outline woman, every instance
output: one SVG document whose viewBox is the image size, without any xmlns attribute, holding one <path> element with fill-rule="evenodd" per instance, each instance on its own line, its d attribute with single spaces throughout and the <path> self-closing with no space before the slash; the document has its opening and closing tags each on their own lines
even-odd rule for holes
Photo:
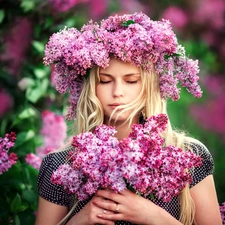
<svg viewBox="0 0 225 225">
<path fill-rule="evenodd" d="M 110 17 L 106 20 L 102 21 L 101 26 L 91 23 L 83 27 L 80 32 L 74 29 L 68 31 L 64 30 L 52 37 L 47 45 L 45 55 L 45 65 L 55 63 L 57 72 L 56 89 L 62 93 L 69 89 L 71 106 L 68 112 L 69 118 L 76 117 L 76 133 L 80 133 L 88 131 L 93 131 L 95 127 L 103 124 L 115 126 L 117 132 L 115 136 L 120 140 L 127 137 L 131 131 L 131 124 L 145 123 L 145 119 L 153 115 L 162 113 L 166 114 L 166 98 L 171 97 L 174 101 L 179 99 L 179 88 L 176 87 L 177 81 L 196 97 L 200 97 L 201 92 L 197 82 L 197 75 L 198 69 L 195 62 L 186 58 L 182 47 L 178 46 L 175 35 L 172 31 L 168 21 L 156 22 L 152 21 L 144 13 L 134 13 L 136 14 Z M 40 195 L 36 225 L 49 225 L 62 224 L 61 219 L 66 225 L 91 224 L 104 224 L 109 225 L 118 224 L 149 224 L 153 225 L 168 224 L 175 224 L 222 225 L 213 178 L 213 162 L 212 157 L 206 147 L 198 141 L 173 130 L 169 122 L 166 131 L 161 134 L 165 141 L 166 145 L 173 145 L 181 148 L 185 151 L 190 149 L 202 157 L 202 166 L 193 170 L 193 181 L 177 196 L 173 197 L 169 203 L 156 198 L 152 199 L 143 197 L 136 194 L 127 189 L 119 193 L 115 193 L 109 189 L 98 190 L 93 197 L 75 204 L 76 200 L 75 196 L 67 193 L 62 186 L 53 184 L 50 180 L 52 174 L 61 164 L 65 163 L 67 154 L 74 147 L 68 146 L 62 151 L 52 153 L 45 157 L 39 172 L 38 187 Z M 68 216 L 65 215 L 71 210 Z"/>
</svg>

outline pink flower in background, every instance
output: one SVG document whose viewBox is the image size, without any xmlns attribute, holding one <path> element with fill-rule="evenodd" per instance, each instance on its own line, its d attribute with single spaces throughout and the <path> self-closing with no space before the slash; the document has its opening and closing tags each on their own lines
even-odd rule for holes
<svg viewBox="0 0 225 225">
<path fill-rule="evenodd" d="M 42 159 L 45 155 L 58 149 L 64 145 L 65 140 L 67 136 L 67 126 L 63 116 L 59 115 L 57 115 L 54 113 L 50 111 L 46 110 L 42 114 L 43 125 L 41 130 L 40 133 L 43 137 L 43 145 L 40 147 L 36 149 L 36 155 L 32 153 L 28 154 L 26 158 L 27 163 L 33 166 L 34 168 L 39 169 Z"/>
<path fill-rule="evenodd" d="M 11 108 L 13 105 L 13 99 L 5 90 L 1 89 L 0 90 L 0 105 L 1 103 L 0 110 L 0 118 L 4 116 Z"/>
<path fill-rule="evenodd" d="M 94 20 L 101 18 L 107 11 L 108 3 L 108 1 L 106 0 L 89 0 L 89 11 L 90 17 Z"/>
<path fill-rule="evenodd" d="M 223 205 L 220 206 L 220 211 L 223 225 L 225 225 L 225 202 L 221 204 Z"/>
<path fill-rule="evenodd" d="M 30 154 L 27 154 L 25 159 L 28 164 L 32 165 L 32 167 L 36 168 L 34 169 L 39 169 L 42 161 L 42 158 L 32 153 L 28 153 Z"/>
<path fill-rule="evenodd" d="M 170 20 L 171 23 L 173 27 L 178 28 L 183 28 L 188 22 L 188 18 L 184 10 L 178 7 L 174 6 L 171 6 L 169 7 L 163 11 L 161 16 L 162 18 Z"/>
<path fill-rule="evenodd" d="M 27 18 L 16 18 L 13 24 L 15 25 L 9 30 L 9 31 L 4 38 L 5 42 L 5 52 L 3 52 L 1 56 L 0 54 L 0 59 L 8 63 L 7 68 L 10 73 L 17 75 L 19 74 L 20 68 L 22 64 L 24 61 L 25 56 L 29 46 L 30 46 L 32 33 L 32 26 L 31 22 L 32 21 Z"/>
<path fill-rule="evenodd" d="M 133 13 L 138 11 L 145 12 L 147 8 L 144 4 L 139 1 L 133 0 L 121 0 L 120 3 L 122 12 L 121 13 L 121 14 L 128 13 Z M 153 7 L 149 7 L 150 9 Z"/>
<path fill-rule="evenodd" d="M 67 131 L 67 126 L 65 122 L 64 117 L 61 115 L 57 115 L 54 113 L 50 111 L 47 110 L 42 113 L 42 115 L 43 125 L 40 133 L 43 135 L 44 139 L 44 146 L 49 147 L 53 147 L 51 148 L 57 149 L 63 146 L 65 140 L 67 135 L 66 133 Z"/>
<path fill-rule="evenodd" d="M 208 27 L 212 27 L 216 29 L 222 29 L 222 28 L 224 25 L 225 2 L 224 0 L 223 0 L 197 0 L 195 3 L 195 4 L 192 11 L 193 13 L 191 17 L 194 22 L 197 23 L 204 24 Z"/>
<path fill-rule="evenodd" d="M 7 133 L 4 138 L 0 137 L 0 174 L 7 171 L 12 165 L 16 163 L 17 159 L 17 155 L 14 153 L 13 152 L 8 155 L 8 151 L 14 146 L 16 138 L 16 134 L 13 132 L 9 133 Z"/>
<path fill-rule="evenodd" d="M 49 0 L 50 3 L 56 11 L 61 12 L 65 12 L 69 10 L 78 4 L 78 3 L 90 1 L 88 0 Z"/>
<path fill-rule="evenodd" d="M 203 85 L 207 88 L 207 92 L 208 91 L 210 95 L 214 96 L 218 96 L 224 93 L 225 91 L 225 79 L 223 75 L 218 75 L 214 76 L 213 75 L 205 77 L 202 81 Z"/>
<path fill-rule="evenodd" d="M 223 136 L 225 132 L 225 107 L 224 103 L 225 95 L 225 81 L 224 77 L 220 76 L 209 76 L 204 80 L 204 84 L 210 95 L 210 98 L 205 102 L 206 103 L 193 105 L 190 109 L 191 114 L 193 115 L 203 128 L 222 134 Z M 224 139 L 225 141 L 225 137 L 224 135 Z"/>
</svg>

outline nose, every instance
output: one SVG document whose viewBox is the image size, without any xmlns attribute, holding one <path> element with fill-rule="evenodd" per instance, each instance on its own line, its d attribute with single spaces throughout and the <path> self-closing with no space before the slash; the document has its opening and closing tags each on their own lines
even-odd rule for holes
<svg viewBox="0 0 225 225">
<path fill-rule="evenodd" d="M 116 82 L 114 82 L 113 89 L 113 97 L 122 97 L 124 94 L 123 86 L 122 82 L 118 81 Z"/>
</svg>

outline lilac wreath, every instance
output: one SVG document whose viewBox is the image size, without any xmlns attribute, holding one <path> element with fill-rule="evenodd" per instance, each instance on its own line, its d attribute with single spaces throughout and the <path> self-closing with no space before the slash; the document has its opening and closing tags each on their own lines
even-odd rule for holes
<svg viewBox="0 0 225 225">
<path fill-rule="evenodd" d="M 184 47 L 178 44 L 177 38 L 168 20 L 156 21 L 151 20 L 148 16 L 141 12 L 137 13 L 111 16 L 107 19 L 100 22 L 100 24 L 90 21 L 82 27 L 80 31 L 75 28 L 65 28 L 51 36 L 45 50 L 44 64 L 47 65 L 55 64 L 55 72 L 56 90 L 63 94 L 70 92 L 70 106 L 67 113 L 67 119 L 73 119 L 76 115 L 77 102 L 81 93 L 83 77 L 89 69 L 96 65 L 105 68 L 109 65 L 110 55 L 118 58 L 125 62 L 129 62 L 143 69 L 148 72 L 154 67 L 155 72 L 159 75 L 161 97 L 165 99 L 170 98 L 176 102 L 180 97 L 180 89 L 177 85 L 183 86 L 192 94 L 196 97 L 201 97 L 202 93 L 201 89 L 198 83 L 199 77 L 197 74 L 199 73 L 198 60 L 189 59 L 185 54 Z"/>
</svg>

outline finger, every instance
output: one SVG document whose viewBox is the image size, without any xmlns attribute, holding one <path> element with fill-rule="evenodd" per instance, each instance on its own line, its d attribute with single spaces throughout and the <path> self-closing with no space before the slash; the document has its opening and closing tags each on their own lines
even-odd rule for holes
<svg viewBox="0 0 225 225">
<path fill-rule="evenodd" d="M 104 213 L 104 210 L 107 210 L 108 213 L 109 214 L 120 213 L 122 212 L 122 207 L 123 209 L 122 205 L 115 202 L 107 202 L 97 201 L 93 201 L 93 205 L 94 204 L 98 207 L 103 209 L 103 212 L 104 214 L 108 214 L 106 213 Z"/>
<path fill-rule="evenodd" d="M 120 202 L 121 195 L 119 194 L 121 193 L 116 193 L 111 191 L 105 190 L 98 190 L 96 193 L 97 196 L 105 198 L 115 202 Z"/>
<path fill-rule="evenodd" d="M 103 214 L 98 214 L 97 217 L 103 219 L 104 220 L 113 221 L 117 221 L 124 220 L 124 218 L 123 214 L 105 214 L 101 213 Z"/>
</svg>

